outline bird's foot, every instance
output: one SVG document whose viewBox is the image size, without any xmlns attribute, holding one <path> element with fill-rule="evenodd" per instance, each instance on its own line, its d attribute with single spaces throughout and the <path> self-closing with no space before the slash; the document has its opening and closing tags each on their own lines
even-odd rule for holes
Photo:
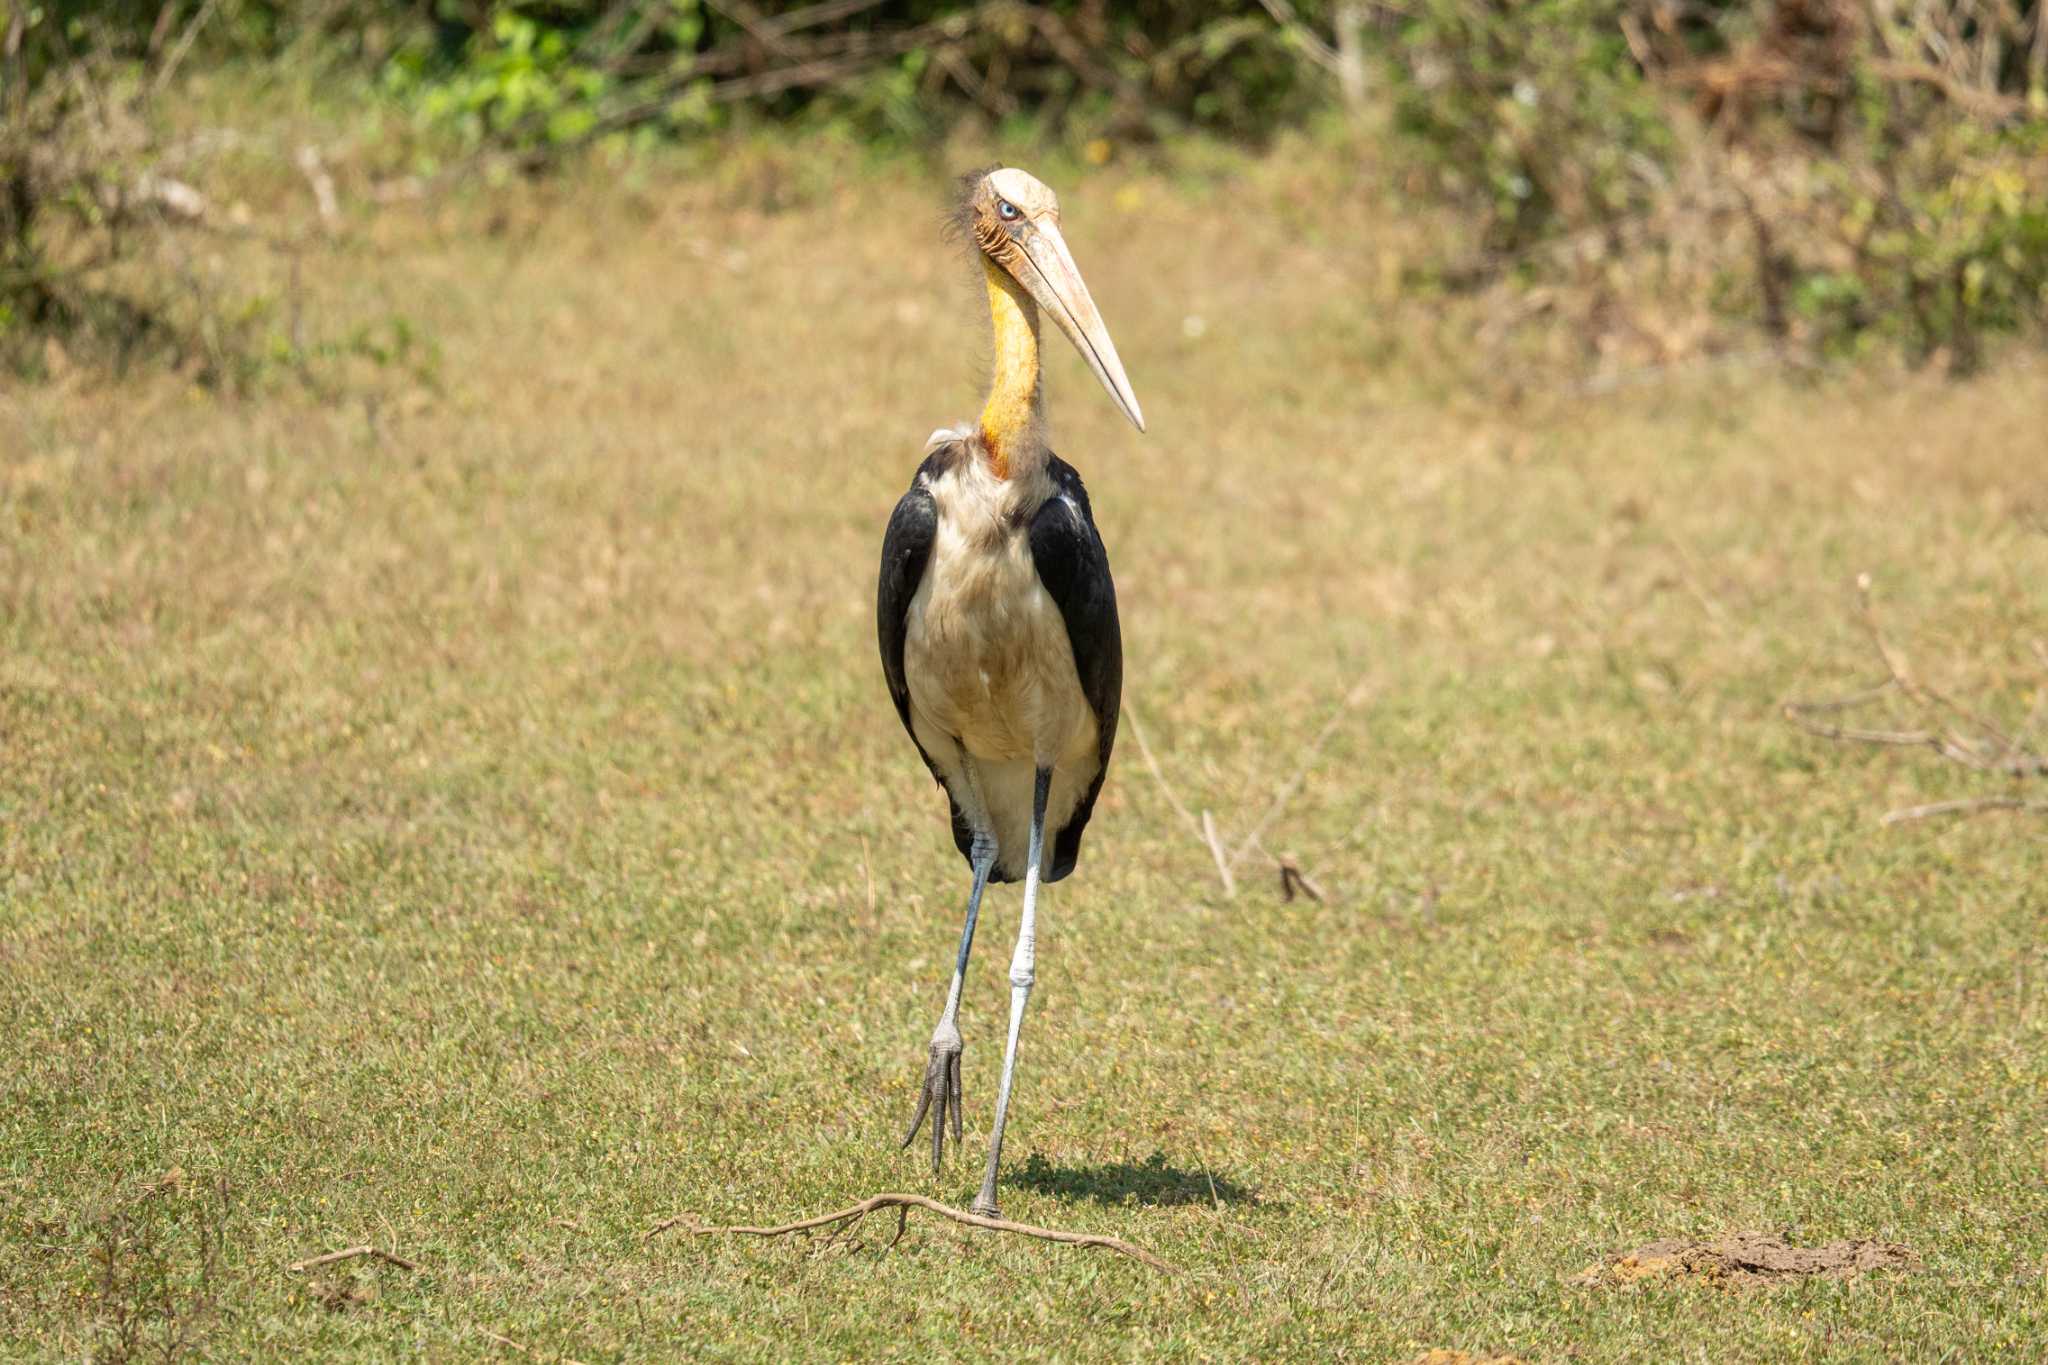
<svg viewBox="0 0 2048 1365">
<path fill-rule="evenodd" d="M 949 1116 L 955 1144 L 962 1138 L 961 1057 L 963 1045 L 957 1029 L 942 1028 L 933 1037 L 918 1105 L 900 1146 L 907 1148 L 915 1138 L 929 1110 L 932 1124 L 932 1168 L 935 1174 L 940 1168 Z"/>
<path fill-rule="evenodd" d="M 970 1207 L 970 1211 L 977 1216 L 995 1219 L 1002 1217 L 996 1201 L 984 1195 L 978 1195 Z"/>
</svg>

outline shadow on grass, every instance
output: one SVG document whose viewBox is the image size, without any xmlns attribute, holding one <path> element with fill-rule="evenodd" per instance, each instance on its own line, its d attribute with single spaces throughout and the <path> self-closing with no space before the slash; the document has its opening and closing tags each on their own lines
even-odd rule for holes
<svg viewBox="0 0 2048 1365">
<path fill-rule="evenodd" d="M 1171 1206 L 1218 1203 L 1245 1206 L 1259 1202 L 1256 1191 L 1202 1168 L 1186 1169 L 1168 1164 L 1165 1154 L 1157 1151 L 1143 1161 L 1069 1167 L 1054 1166 L 1035 1152 L 1011 1179 L 1026 1188 L 1068 1199 L 1086 1198 L 1106 1205 Z"/>
</svg>

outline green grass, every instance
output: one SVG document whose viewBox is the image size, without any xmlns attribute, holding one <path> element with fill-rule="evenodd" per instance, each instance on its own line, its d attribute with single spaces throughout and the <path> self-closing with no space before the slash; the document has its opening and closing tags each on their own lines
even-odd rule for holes
<svg viewBox="0 0 2048 1365">
<path fill-rule="evenodd" d="M 1183 799 L 1242 836 L 1352 686 L 1365 689 L 1265 838 L 1300 859 L 1330 899 L 1284 903 L 1262 872 L 1229 901 L 1125 736 L 1078 875 L 1049 893 L 1002 1189 L 1010 1217 L 1138 1240 L 1185 1274 L 918 1220 L 897 1247 L 643 1237 L 661 1217 L 774 1221 L 899 1188 L 964 1203 L 977 1183 L 999 1056 L 1015 891 L 995 894 L 965 996 L 968 1145 L 938 1179 L 896 1146 L 943 990 L 966 884 L 935 793 L 885 701 L 869 621 L 879 531 L 929 429 L 974 408 L 982 324 L 970 275 L 933 237 L 937 188 L 863 181 L 768 215 L 737 194 L 668 183 L 530 190 L 384 222 L 306 266 L 312 327 L 404 315 L 441 347 L 438 390 L 373 377 L 348 399 L 196 397 L 168 379 L 0 396 L 0 1355 L 54 1359 L 179 1341 L 206 1358 L 425 1357 L 1410 1357 L 1430 1346 L 1590 1360 L 2015 1358 L 2048 1334 L 2048 1038 L 2044 826 L 2008 815 L 1880 828 L 1890 807 L 2000 788 L 1919 752 L 1833 747 L 1789 729 L 1777 705 L 1872 680 L 1850 581 L 1870 570 L 1888 626 L 1929 677 L 2017 723 L 2047 684 L 2026 645 L 2048 627 L 2038 456 L 2048 363 L 2029 355 L 1966 387 L 1886 373 L 1798 386 L 1751 367 L 1592 397 L 1501 395 L 1424 301 L 1385 294 L 1400 226 L 1361 218 L 1358 251 L 1275 171 L 1195 194 L 1112 168 L 1065 186 L 1067 229 L 1154 424 L 1138 439 L 1065 354 L 1049 380 L 1058 447 L 1086 474 L 1120 580 L 1130 706 Z M 1905 1241 L 1922 1270 L 1745 1292 L 1567 1285 L 1600 1256 L 1657 1238 L 1760 1229 Z M 291 1274 L 291 1261 L 362 1241 L 418 1261 Z"/>
</svg>

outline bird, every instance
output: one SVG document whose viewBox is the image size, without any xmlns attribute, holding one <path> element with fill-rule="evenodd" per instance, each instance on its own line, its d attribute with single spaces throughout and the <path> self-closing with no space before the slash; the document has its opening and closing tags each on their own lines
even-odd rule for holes
<svg viewBox="0 0 2048 1365">
<path fill-rule="evenodd" d="M 1015 167 L 997 167 L 964 176 L 954 220 L 984 283 L 994 338 L 993 382 L 977 423 L 934 431 L 909 489 L 896 504 L 885 532 L 877 589 L 877 632 L 883 670 L 899 719 L 949 803 L 953 839 L 972 875 L 963 928 L 943 1011 L 933 1033 L 914 1115 L 900 1145 L 907 1149 L 929 1114 L 933 1172 L 940 1170 L 949 1118 L 956 1147 L 962 1140 L 960 999 L 984 892 L 989 883 L 1023 882 L 1019 930 L 1011 962 L 1009 1024 L 984 1175 L 972 1212 L 998 1218 L 997 1181 L 1022 1024 L 1036 976 L 1036 909 L 1040 887 L 1072 873 L 1105 777 L 1117 731 L 1123 672 L 1121 633 L 1109 562 L 1080 475 L 1048 445 L 1041 368 L 1041 319 L 1047 319 L 1079 352 L 1116 405 L 1141 434 L 1146 423 L 1120 358 L 1061 232 L 1058 199 L 1042 181 Z"/>
</svg>

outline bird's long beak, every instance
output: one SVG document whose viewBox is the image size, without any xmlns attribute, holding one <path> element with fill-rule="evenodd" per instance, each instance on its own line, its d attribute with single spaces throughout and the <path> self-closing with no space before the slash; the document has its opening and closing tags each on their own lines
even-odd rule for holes
<svg viewBox="0 0 2048 1365">
<path fill-rule="evenodd" d="M 1088 363 L 1096 377 L 1139 432 L 1146 430 L 1143 415 L 1114 345 L 1057 225 L 1048 218 L 1038 220 L 1023 242 L 1028 265 L 1021 282 Z"/>
</svg>

